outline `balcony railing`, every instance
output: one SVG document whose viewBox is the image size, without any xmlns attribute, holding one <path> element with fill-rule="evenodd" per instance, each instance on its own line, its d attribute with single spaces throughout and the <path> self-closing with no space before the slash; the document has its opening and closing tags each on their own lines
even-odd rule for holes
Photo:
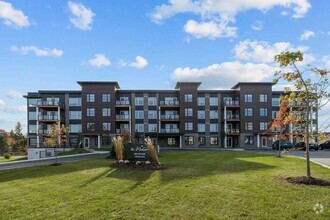
<svg viewBox="0 0 330 220">
<path fill-rule="evenodd" d="M 128 100 L 117 100 L 116 103 L 116 105 L 130 105 L 130 101 Z"/>
<path fill-rule="evenodd" d="M 119 120 L 130 120 L 130 116 L 128 115 L 116 115 L 116 119 Z"/>
<path fill-rule="evenodd" d="M 179 133 L 179 128 L 177 128 L 165 129 L 167 128 L 163 129 L 162 127 L 161 132 L 162 133 Z"/>
<path fill-rule="evenodd" d="M 239 114 L 234 114 L 236 115 L 226 115 L 226 119 L 229 120 L 239 120 L 240 119 Z"/>
<path fill-rule="evenodd" d="M 179 101 L 172 100 L 170 101 L 160 101 L 160 105 L 167 106 L 178 106 L 179 105 Z"/>
<path fill-rule="evenodd" d="M 180 118 L 179 115 L 161 115 L 161 119 L 166 120 L 178 120 Z"/>
<path fill-rule="evenodd" d="M 53 106 L 60 107 L 64 107 L 64 104 L 62 102 L 53 100 L 51 101 L 37 101 L 37 105 L 38 107 L 43 106 Z"/>
<path fill-rule="evenodd" d="M 38 120 L 59 120 L 59 117 L 56 115 L 39 115 L 38 118 Z"/>
<path fill-rule="evenodd" d="M 239 129 L 228 129 L 227 128 L 226 133 L 233 134 L 239 134 L 239 132 L 240 134 Z"/>
<path fill-rule="evenodd" d="M 119 134 L 123 132 L 125 132 L 129 131 L 129 128 L 123 128 L 119 129 L 116 129 L 116 133 Z"/>
<path fill-rule="evenodd" d="M 239 101 L 237 100 L 231 100 L 233 101 L 227 100 L 229 101 L 224 101 L 223 105 L 224 104 L 226 106 L 239 106 Z"/>
<path fill-rule="evenodd" d="M 49 131 L 47 129 L 41 130 L 42 129 L 38 130 L 38 134 L 49 134 Z"/>
</svg>

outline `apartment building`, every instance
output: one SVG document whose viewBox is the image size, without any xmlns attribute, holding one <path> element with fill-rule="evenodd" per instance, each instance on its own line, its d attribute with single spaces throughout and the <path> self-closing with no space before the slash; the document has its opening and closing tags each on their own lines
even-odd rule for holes
<svg viewBox="0 0 330 220">
<path fill-rule="evenodd" d="M 273 82 L 239 82 L 229 90 L 199 90 L 200 82 L 178 82 L 173 90 L 122 90 L 117 82 L 104 82 L 80 81 L 76 83 L 82 87 L 80 91 L 46 91 L 30 92 L 26 95 L 28 110 L 28 138 L 29 148 L 44 148 L 43 143 L 48 131 L 49 126 L 55 123 L 66 125 L 70 130 L 67 139 L 67 147 L 99 148 L 109 146 L 111 138 L 121 133 L 125 130 L 131 132 L 135 141 L 143 141 L 143 137 L 150 137 L 159 147 L 174 147 L 178 148 L 193 147 L 251 148 L 270 147 L 275 135 L 268 128 L 268 123 L 275 118 L 279 109 L 279 97 L 284 92 L 272 91 Z M 312 127 L 317 131 L 317 112 L 314 108 Z M 301 132 L 302 128 L 297 125 L 290 125 L 289 132 Z M 295 137 L 291 137 L 291 141 L 295 141 Z"/>
</svg>

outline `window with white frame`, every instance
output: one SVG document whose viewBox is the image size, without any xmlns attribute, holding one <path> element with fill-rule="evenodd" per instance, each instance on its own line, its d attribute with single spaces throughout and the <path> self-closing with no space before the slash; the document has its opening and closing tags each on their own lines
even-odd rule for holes
<svg viewBox="0 0 330 220">
<path fill-rule="evenodd" d="M 272 98 L 272 106 L 277 107 L 280 105 L 280 99 L 278 98 Z"/>
<path fill-rule="evenodd" d="M 218 106 L 218 97 L 210 97 L 210 106 Z"/>
<path fill-rule="evenodd" d="M 28 99 L 29 108 L 30 107 L 36 107 L 38 102 L 42 101 L 40 100 L 42 99 Z"/>
<path fill-rule="evenodd" d="M 111 95 L 109 94 L 102 94 L 102 102 L 110 102 L 110 99 Z"/>
<path fill-rule="evenodd" d="M 205 132 L 205 124 L 198 124 L 198 132 Z"/>
<path fill-rule="evenodd" d="M 111 109 L 109 108 L 102 108 L 102 116 L 111 116 Z"/>
<path fill-rule="evenodd" d="M 253 101 L 253 97 L 252 94 L 245 94 L 244 97 L 244 101 L 247 102 L 252 102 Z"/>
<path fill-rule="evenodd" d="M 69 119 L 72 120 L 80 120 L 82 118 L 81 113 L 81 111 L 69 111 Z"/>
<path fill-rule="evenodd" d="M 145 98 L 141 97 L 135 97 L 135 105 L 138 106 L 143 106 L 144 104 L 144 100 L 143 99 Z"/>
<path fill-rule="evenodd" d="M 87 108 L 87 116 L 91 117 L 94 116 L 95 116 L 95 108 Z"/>
<path fill-rule="evenodd" d="M 86 130 L 89 131 L 95 131 L 95 123 L 91 123 L 89 121 L 86 125 Z"/>
<path fill-rule="evenodd" d="M 266 122 L 260 122 L 260 130 L 263 131 L 267 130 L 268 126 Z"/>
<path fill-rule="evenodd" d="M 144 132 L 144 124 L 135 124 L 135 132 Z"/>
<path fill-rule="evenodd" d="M 148 124 L 148 132 L 157 132 L 157 124 Z"/>
<path fill-rule="evenodd" d="M 105 123 L 102 123 L 103 131 L 110 131 L 111 129 L 111 123 L 107 122 L 103 122 Z"/>
<path fill-rule="evenodd" d="M 95 94 L 86 94 L 86 98 L 87 102 L 95 102 Z"/>
<path fill-rule="evenodd" d="M 81 98 L 69 98 L 69 106 L 81 106 Z"/>
<path fill-rule="evenodd" d="M 157 111 L 148 111 L 148 119 L 157 119 Z"/>
<path fill-rule="evenodd" d="M 148 106 L 157 106 L 157 97 L 148 97 Z"/>
<path fill-rule="evenodd" d="M 198 113 L 197 117 L 199 118 L 197 119 L 205 119 L 205 111 L 203 110 L 199 110 Z"/>
<path fill-rule="evenodd" d="M 218 119 L 218 111 L 216 110 L 212 110 L 208 111 L 210 112 L 210 119 Z"/>
<path fill-rule="evenodd" d="M 185 129 L 186 131 L 190 131 L 193 130 L 193 123 L 191 122 L 186 122 L 185 125 Z"/>
<path fill-rule="evenodd" d="M 140 110 L 136 110 L 135 113 L 135 119 L 144 119 L 144 111 Z"/>
<path fill-rule="evenodd" d="M 267 102 L 268 101 L 268 97 L 267 94 L 260 94 L 260 102 Z"/>
<path fill-rule="evenodd" d="M 198 97 L 197 102 L 198 106 L 205 106 L 205 97 Z"/>
<path fill-rule="evenodd" d="M 191 108 L 185 108 L 185 116 L 193 116 L 193 109 Z"/>
<path fill-rule="evenodd" d="M 245 130 L 249 131 L 253 130 L 253 122 L 245 122 Z"/>
<path fill-rule="evenodd" d="M 264 116 L 264 117 L 268 116 L 268 109 L 266 108 L 260 108 L 260 116 Z"/>
<path fill-rule="evenodd" d="M 212 123 L 210 123 L 210 132 L 218 132 L 218 124 Z"/>
<path fill-rule="evenodd" d="M 193 98 L 193 95 L 191 94 L 186 94 L 184 95 L 185 99 L 185 102 L 192 102 Z"/>
<path fill-rule="evenodd" d="M 247 116 L 253 116 L 253 109 L 251 108 L 245 108 L 244 111 L 244 115 Z"/>
</svg>

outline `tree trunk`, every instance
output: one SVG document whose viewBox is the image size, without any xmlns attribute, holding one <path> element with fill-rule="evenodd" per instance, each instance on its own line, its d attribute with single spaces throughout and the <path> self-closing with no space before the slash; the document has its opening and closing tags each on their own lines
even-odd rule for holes
<svg viewBox="0 0 330 220">
<path fill-rule="evenodd" d="M 310 116 L 311 111 L 310 110 L 310 103 L 308 99 L 307 106 L 307 112 L 306 129 L 306 136 L 307 134 L 306 140 L 306 144 L 305 142 L 306 148 L 306 154 L 307 170 L 307 177 L 309 178 L 311 177 L 310 162 L 310 157 L 309 140 L 310 136 L 309 125 L 311 119 Z"/>
</svg>

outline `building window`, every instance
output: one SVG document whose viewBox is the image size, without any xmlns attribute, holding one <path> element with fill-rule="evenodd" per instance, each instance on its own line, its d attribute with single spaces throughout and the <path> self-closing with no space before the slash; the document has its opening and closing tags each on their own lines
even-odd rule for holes
<svg viewBox="0 0 330 220">
<path fill-rule="evenodd" d="M 194 143 L 194 137 L 192 136 L 186 136 L 185 139 L 185 145 L 193 145 Z"/>
<path fill-rule="evenodd" d="M 148 97 L 148 106 L 157 106 L 157 97 Z"/>
<path fill-rule="evenodd" d="M 185 130 L 188 131 L 192 131 L 193 129 L 193 123 L 191 122 L 186 122 L 185 125 Z"/>
<path fill-rule="evenodd" d="M 278 98 L 272 98 L 272 106 L 277 107 L 280 105 L 280 99 Z"/>
<path fill-rule="evenodd" d="M 29 133 L 37 133 L 37 126 L 35 125 L 29 125 Z"/>
<path fill-rule="evenodd" d="M 110 99 L 111 95 L 109 94 L 102 94 L 102 102 L 110 102 Z"/>
<path fill-rule="evenodd" d="M 109 108 L 102 108 L 102 116 L 110 116 L 111 114 L 111 109 Z"/>
<path fill-rule="evenodd" d="M 253 130 L 253 122 L 245 122 L 245 130 L 249 131 Z"/>
<path fill-rule="evenodd" d="M 277 117 L 278 111 L 272 111 L 272 119 L 276 119 Z"/>
<path fill-rule="evenodd" d="M 41 102 L 41 99 L 28 99 L 29 107 L 36 107 L 38 102 Z"/>
<path fill-rule="evenodd" d="M 260 122 L 260 130 L 263 131 L 267 130 L 268 126 L 266 122 Z"/>
<path fill-rule="evenodd" d="M 193 109 L 191 108 L 185 108 L 185 116 L 193 116 Z"/>
<path fill-rule="evenodd" d="M 81 98 L 69 98 L 69 106 L 81 106 Z"/>
<path fill-rule="evenodd" d="M 135 124 L 135 132 L 144 132 L 144 124 Z"/>
<path fill-rule="evenodd" d="M 139 111 L 135 111 L 135 119 L 144 119 L 144 111 L 138 110 Z"/>
<path fill-rule="evenodd" d="M 247 116 L 253 116 L 253 109 L 251 108 L 245 108 L 244 111 L 245 112 L 244 115 Z"/>
<path fill-rule="evenodd" d="M 252 102 L 253 101 L 253 97 L 252 94 L 245 94 L 244 97 L 244 101 L 247 102 Z"/>
<path fill-rule="evenodd" d="M 148 132 L 157 132 L 157 124 L 148 124 Z"/>
<path fill-rule="evenodd" d="M 69 111 L 69 119 L 72 120 L 80 120 L 81 118 L 81 111 Z"/>
<path fill-rule="evenodd" d="M 198 106 L 205 106 L 205 97 L 198 97 L 197 102 Z"/>
<path fill-rule="evenodd" d="M 87 108 L 87 116 L 95 116 L 95 108 Z"/>
<path fill-rule="evenodd" d="M 103 131 L 110 131 L 111 129 L 111 123 L 105 122 L 107 123 L 102 123 Z"/>
<path fill-rule="evenodd" d="M 210 123 L 210 132 L 218 132 L 218 124 Z"/>
<path fill-rule="evenodd" d="M 37 144 L 37 139 L 35 138 L 29 138 L 29 146 L 36 146 Z"/>
<path fill-rule="evenodd" d="M 260 94 L 260 102 L 267 102 L 268 98 L 267 94 Z"/>
<path fill-rule="evenodd" d="M 28 115 L 28 120 L 37 120 L 36 112 L 35 111 L 33 112 L 29 112 Z"/>
<path fill-rule="evenodd" d="M 205 119 L 205 111 L 198 111 L 198 116 L 197 114 L 198 118 L 199 119 Z"/>
<path fill-rule="evenodd" d="M 210 113 L 210 119 L 218 119 L 218 111 L 214 110 L 211 110 Z"/>
<path fill-rule="evenodd" d="M 82 131 L 82 127 L 81 124 L 70 124 L 69 127 L 69 132 L 72 133 L 78 133 Z"/>
<path fill-rule="evenodd" d="M 138 106 L 143 106 L 144 104 L 144 98 L 142 97 L 135 97 L 135 105 Z"/>
<path fill-rule="evenodd" d="M 167 141 L 168 145 L 171 146 L 175 145 L 176 143 L 175 138 L 168 138 Z"/>
<path fill-rule="evenodd" d="M 192 94 L 185 94 L 185 102 L 192 102 L 193 97 Z"/>
<path fill-rule="evenodd" d="M 198 132 L 205 132 L 205 124 L 198 124 Z"/>
<path fill-rule="evenodd" d="M 203 136 L 202 136 L 198 138 L 199 145 L 205 145 L 206 143 L 206 138 Z"/>
<path fill-rule="evenodd" d="M 260 116 L 268 116 L 268 109 L 266 108 L 260 108 Z"/>
<path fill-rule="evenodd" d="M 218 106 L 218 97 L 210 97 L 210 106 Z"/>
<path fill-rule="evenodd" d="M 213 145 L 218 145 L 218 137 L 210 137 L 210 144 Z"/>
<path fill-rule="evenodd" d="M 157 119 L 157 111 L 148 111 L 148 119 Z"/>
<path fill-rule="evenodd" d="M 88 94 L 86 95 L 87 99 L 87 102 L 95 102 L 95 94 Z"/>
<path fill-rule="evenodd" d="M 88 130 L 86 131 L 95 131 L 95 123 L 87 123 L 86 129 Z"/>
<path fill-rule="evenodd" d="M 253 136 L 245 136 L 245 144 L 248 145 L 253 145 L 254 140 L 253 142 Z"/>
</svg>

